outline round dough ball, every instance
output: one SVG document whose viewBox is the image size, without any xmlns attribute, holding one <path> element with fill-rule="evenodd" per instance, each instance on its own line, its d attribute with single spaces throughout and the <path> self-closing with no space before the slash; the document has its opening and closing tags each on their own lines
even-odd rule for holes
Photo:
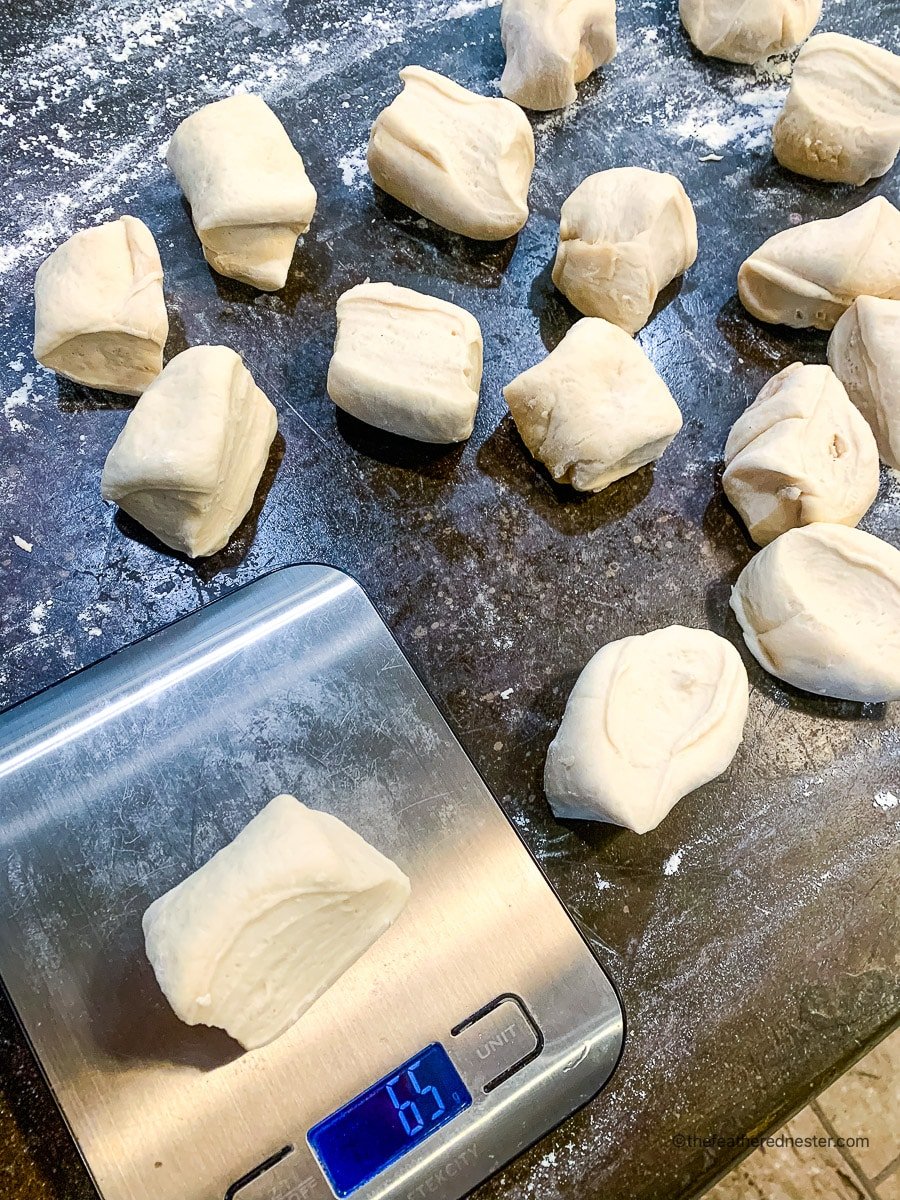
<svg viewBox="0 0 900 1200">
<path fill-rule="evenodd" d="M 900 150 L 900 57 L 887 50 L 846 35 L 827 33 L 809 39 L 795 62 L 791 87 L 773 132 L 775 158 L 787 169 L 818 180 L 861 185 L 888 172 Z"/>
<path fill-rule="evenodd" d="M 837 323 L 829 341 L 828 358 L 830 365 L 845 387 L 850 398 L 871 426 L 883 461 L 893 468 L 900 468 L 900 301 L 861 296 Z"/>
<path fill-rule="evenodd" d="M 553 270 L 553 282 L 580 312 L 608 320 L 631 333 L 635 333 L 649 320 L 660 291 L 695 262 L 698 253 L 697 226 L 694 209 L 680 181 L 670 174 L 633 167 L 612 169 L 589 176 L 568 197 L 561 209 L 560 241 Z"/>
<path fill-rule="evenodd" d="M 554 479 L 583 491 L 599 491 L 659 457 L 682 426 L 682 417 L 675 400 L 641 348 L 620 328 L 596 317 L 579 320 L 549 356 L 514 379 L 503 392 L 520 434 L 530 452 L 549 469 Z"/>
<path fill-rule="evenodd" d="M 694 45 L 703 54 L 737 63 L 752 64 L 788 50 L 802 42 L 809 34 L 821 16 L 822 0 L 680 0 L 681 19 Z"/>
<path fill-rule="evenodd" d="M 773 377 L 734 425 L 726 443 L 723 485 L 726 495 L 742 517 L 753 540 L 764 546 L 789 529 L 821 521 L 855 526 L 875 500 L 880 482 L 877 446 L 869 425 L 850 401 L 840 381 L 828 366 L 794 364 Z"/>
<path fill-rule="evenodd" d="M 726 771 L 739 747 L 748 710 L 749 684 L 740 655 L 728 641 L 709 631 L 675 626 L 628 638 L 606 644 L 585 666 L 568 700 L 562 724 L 549 749 L 545 770 L 545 792 L 557 817 L 605 820 L 643 834 L 656 827 L 682 797 Z"/>
<path fill-rule="evenodd" d="M 416 66 L 408 66 L 399 73 L 404 89 L 379 115 L 372 126 L 366 159 L 373 180 L 380 188 L 423 216 L 452 231 L 479 240 L 505 239 L 517 233 L 528 218 L 527 194 L 535 160 L 534 139 L 530 123 L 520 108 L 509 100 L 485 97 L 470 91 L 438 73 Z"/>
<path fill-rule="evenodd" d="M 541 111 L 563 108 L 577 99 L 575 84 L 583 82 L 597 67 L 611 61 L 617 49 L 615 0 L 503 0 L 501 12 L 501 39 L 507 58 L 500 84 L 502 94 L 525 108 Z"/>
<path fill-rule="evenodd" d="M 762 321 L 802 328 L 832 329 L 842 314 L 861 294 L 900 300 L 900 211 L 881 195 L 839 217 L 814 221 L 784 230 L 770 238 L 742 264 L 738 278 L 739 297 L 749 312 Z"/>
<path fill-rule="evenodd" d="M 867 703 L 900 699 L 900 550 L 863 531 L 836 524 L 816 524 L 787 532 L 755 556 L 739 576 L 730 600 L 751 653 L 766 670 L 788 683 L 811 693 Z"/>
</svg>

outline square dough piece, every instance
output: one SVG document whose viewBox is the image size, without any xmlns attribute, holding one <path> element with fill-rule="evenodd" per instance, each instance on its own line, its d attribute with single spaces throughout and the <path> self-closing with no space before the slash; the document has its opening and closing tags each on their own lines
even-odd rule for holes
<svg viewBox="0 0 900 1200">
<path fill-rule="evenodd" d="M 168 319 L 164 300 L 162 263 L 152 233 L 142 221 L 128 215 L 117 220 L 78 232 L 56 249 L 39 267 L 35 282 L 35 358 L 44 366 L 81 384 L 128 395 L 140 395 L 161 371 L 163 350 L 168 334 Z"/>
<path fill-rule="evenodd" d="M 738 292 L 742 303 L 753 316 L 767 323 L 831 330 L 856 298 L 864 295 L 900 300 L 900 211 L 883 196 L 878 196 L 836 218 L 815 220 L 783 230 L 767 240 L 742 264 L 738 276 Z"/>
<path fill-rule="evenodd" d="M 850 398 L 872 428 L 882 460 L 896 470 L 900 470 L 900 301 L 861 295 L 839 320 L 829 340 L 827 360 L 847 390 Z"/>
<path fill-rule="evenodd" d="M 328 395 L 339 408 L 379 429 L 429 443 L 452 443 L 467 439 L 472 433 L 481 385 L 483 346 L 480 325 L 470 313 L 452 303 L 389 283 L 364 283 L 345 292 L 337 302 L 338 331 L 327 380 Z"/>
<path fill-rule="evenodd" d="M 222 1028 L 248 1049 L 259 1048 L 285 1033 L 338 978 L 389 928 L 409 900 L 410 884 L 403 871 L 337 818 L 306 807 L 290 795 L 281 795 L 272 800 L 230 843 L 180 884 L 154 902 L 142 917 L 146 951 L 160 986 L 176 1015 L 189 1025 L 203 1024 Z"/>
<path fill-rule="evenodd" d="M 523 107 L 539 111 L 558 109 L 573 103 L 577 97 L 576 86 L 600 66 L 611 61 L 617 51 L 616 0 L 526 0 L 503 0 L 501 10 L 501 39 L 507 58 L 499 86 L 503 95 Z"/>
<path fill-rule="evenodd" d="M 277 427 L 276 411 L 235 352 L 224 346 L 192 347 L 174 358 L 137 403 L 106 460 L 101 481 L 102 497 L 114 502 L 172 548 L 193 557 L 209 556 L 224 547 L 251 507 Z"/>
<path fill-rule="evenodd" d="M 205 106 L 180 123 L 170 142 L 166 158 L 191 207 L 193 221 L 207 261 L 217 272 L 268 292 L 284 287 L 298 237 L 309 229 L 318 197 L 308 178 L 302 160 L 277 116 L 261 98 L 244 93 Z"/>
<path fill-rule="evenodd" d="M 900 55 L 855 38 L 835 33 L 825 33 L 812 37 L 801 50 L 794 66 L 790 91 L 773 130 L 774 153 L 781 165 L 795 172 L 822 181 L 862 185 L 870 179 L 883 176 L 891 168 L 900 150 Z"/>
<path fill-rule="evenodd" d="M 659 458 L 683 425 L 680 409 L 642 349 L 622 329 L 600 318 L 585 318 L 577 322 L 558 345 L 543 361 L 519 375 L 504 390 L 504 395 L 521 436 L 530 452 L 549 469 L 554 479 L 582 491 L 600 491 L 622 477 Z"/>
<path fill-rule="evenodd" d="M 527 195 L 535 160 L 534 138 L 530 123 L 520 108 L 509 100 L 479 96 L 436 72 L 410 65 L 399 73 L 405 89 L 376 117 L 370 136 L 366 160 L 374 182 L 383 190 L 423 216 L 452 231 L 477 240 L 500 240 L 518 233 L 528 219 Z"/>
<path fill-rule="evenodd" d="M 681 182 L 673 174 L 626 166 L 589 175 L 561 205 L 560 240 L 552 273 L 553 282 L 584 315 L 604 317 L 633 335 L 650 319 L 661 290 L 695 263 L 698 251 L 697 225 L 693 206 Z"/>
</svg>

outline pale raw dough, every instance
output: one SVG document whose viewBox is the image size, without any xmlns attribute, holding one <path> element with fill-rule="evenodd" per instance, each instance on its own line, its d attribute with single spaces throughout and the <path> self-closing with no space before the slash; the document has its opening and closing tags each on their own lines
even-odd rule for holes
<svg viewBox="0 0 900 1200">
<path fill-rule="evenodd" d="M 429 443 L 450 443 L 468 439 L 473 429 L 481 385 L 483 346 L 479 323 L 469 312 L 449 302 L 389 283 L 364 283 L 345 292 L 337 302 L 337 335 L 327 381 L 328 394 L 338 407 L 377 428 Z"/>
<path fill-rule="evenodd" d="M 849 397 L 872 427 L 882 461 L 895 469 L 900 468 L 900 301 L 861 296 L 835 325 L 828 347 L 828 361 L 847 390 Z"/>
<path fill-rule="evenodd" d="M 607 170 L 587 177 L 561 206 L 560 241 L 553 270 L 553 282 L 579 311 L 611 321 L 633 334 L 648 321 L 660 291 L 695 262 L 698 250 L 697 225 L 693 207 L 680 181 L 670 174 L 632 167 Z"/>
<path fill-rule="evenodd" d="M 784 230 L 768 240 L 741 265 L 738 281 L 740 299 L 751 314 L 768 323 L 831 330 L 845 310 L 862 294 L 900 300 L 900 211 L 881 195 L 837 218 L 818 220 Z"/>
<path fill-rule="evenodd" d="M 528 217 L 527 194 L 536 155 L 531 125 L 520 108 L 509 100 L 479 96 L 437 73 L 418 66 L 408 66 L 399 73 L 405 88 L 375 119 L 368 146 L 368 164 L 373 180 L 380 188 L 423 216 L 452 231 L 481 241 L 508 238 L 522 229 Z"/>
<path fill-rule="evenodd" d="M 725 448 L 724 490 L 758 544 L 765 545 L 789 529 L 821 521 L 855 526 L 875 500 L 880 482 L 877 446 L 868 424 L 850 401 L 842 384 L 828 366 L 794 364 L 773 377 L 733 426 Z"/>
<path fill-rule="evenodd" d="M 224 1029 L 248 1050 L 263 1046 L 286 1032 L 335 981 L 392 925 L 408 900 L 411 883 L 398 867 L 337 818 L 308 808 L 289 795 L 274 798 L 230 843 L 184 881 L 150 905 L 142 918 L 147 953 L 161 988 L 176 1015 L 189 1025 L 203 1024 Z"/>
<path fill-rule="evenodd" d="M 197 346 L 178 354 L 139 400 L 107 458 L 100 485 L 104 499 L 115 502 L 165 544 L 194 558 L 211 554 L 223 548 L 250 508 L 278 425 L 275 409 L 253 380 L 238 354 L 224 346 Z"/>
<path fill-rule="evenodd" d="M 788 50 L 802 42 L 811 33 L 821 14 L 823 0 L 680 0 L 681 19 L 693 43 L 701 53 L 732 62 L 752 64 Z"/>
<path fill-rule="evenodd" d="M 565 107 L 577 99 L 576 85 L 614 57 L 617 49 L 615 0 L 503 0 L 501 12 L 501 38 L 507 59 L 500 83 L 502 95 L 526 108 L 543 111 Z"/>
<path fill-rule="evenodd" d="M 827 32 L 810 39 L 795 62 L 790 91 L 773 131 L 775 156 L 784 167 L 817 180 L 861 185 L 888 172 L 900 150 L 900 56 L 853 37 Z"/>
<path fill-rule="evenodd" d="M 168 334 L 168 320 L 163 291 L 163 271 L 155 240 L 144 222 L 128 215 L 117 220 L 75 233 L 40 265 L 35 280 L 35 321 L 34 356 L 42 365 L 81 384 L 129 395 L 140 395 L 162 369 L 163 350 Z"/>
<path fill-rule="evenodd" d="M 766 671 L 807 692 L 854 701 L 879 702 L 900 699 L 900 550 L 861 530 L 833 524 L 817 524 L 789 531 L 756 555 L 742 572 L 732 592 L 731 605 L 742 628 L 747 646 Z"/>
<path fill-rule="evenodd" d="M 620 478 L 659 458 L 683 425 L 680 411 L 670 392 L 641 348 L 620 328 L 600 318 L 584 318 L 576 323 L 549 356 L 514 379 L 503 392 L 520 434 L 529 451 L 549 469 L 554 479 L 583 491 L 600 491 Z"/>
<path fill-rule="evenodd" d="M 167 161 L 191 206 L 192 218 L 207 261 L 217 272 L 268 292 L 284 287 L 298 237 L 308 230 L 318 199 L 300 157 L 278 117 L 260 97 L 242 93 L 204 106 L 179 125 L 168 146 Z"/>
<path fill-rule="evenodd" d="M 682 797 L 725 772 L 740 745 L 748 709 L 749 684 L 740 655 L 731 644 L 714 633 L 675 625 L 640 636 L 628 637 L 605 645 L 586 665 L 569 697 L 560 729 L 550 746 L 545 769 L 545 792 L 557 817 L 602 820 L 621 825 L 641 834 L 655 828 Z"/>
</svg>

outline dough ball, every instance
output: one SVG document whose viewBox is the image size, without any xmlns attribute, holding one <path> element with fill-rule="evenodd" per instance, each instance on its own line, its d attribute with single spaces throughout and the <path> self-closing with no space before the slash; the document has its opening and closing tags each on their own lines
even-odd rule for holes
<svg viewBox="0 0 900 1200">
<path fill-rule="evenodd" d="M 162 369 L 163 350 L 168 334 L 168 320 L 163 291 L 163 270 L 154 237 L 143 222 L 130 216 L 75 233 L 40 265 L 35 280 L 35 321 L 34 356 L 42 365 L 78 383 L 128 395 L 140 395 Z"/>
<path fill-rule="evenodd" d="M 582 491 L 600 491 L 618 479 L 659 458 L 680 429 L 683 421 L 675 400 L 640 347 L 618 327 L 598 318 L 585 318 L 577 322 L 547 358 L 518 376 L 503 391 L 519 433 L 531 454 L 548 468 L 554 479 Z"/>
<path fill-rule="evenodd" d="M 680 16 L 690 39 L 701 53 L 736 63 L 753 64 L 790 49 L 804 41 L 821 16 L 822 0 L 680 0 Z"/>
<path fill-rule="evenodd" d="M 389 283 L 364 283 L 345 292 L 337 301 L 337 335 L 327 381 L 328 394 L 339 408 L 382 430 L 430 443 L 462 442 L 472 434 L 482 377 L 483 338 L 477 320 L 467 311 L 446 301 Z"/>
<path fill-rule="evenodd" d="M 880 195 L 839 217 L 814 221 L 784 230 L 768 240 L 741 265 L 738 279 L 739 297 L 749 312 L 763 322 L 831 330 L 843 313 L 861 294 L 900 300 L 900 211 Z"/>
<path fill-rule="evenodd" d="M 752 539 L 764 546 L 787 530 L 819 521 L 855 526 L 875 500 L 880 482 L 877 446 L 868 424 L 850 401 L 843 386 L 828 366 L 794 364 L 776 375 L 732 427 L 725 449 L 724 491 L 745 522 Z"/>
<path fill-rule="evenodd" d="M 204 106 L 179 125 L 169 144 L 167 159 L 191 207 L 192 218 L 208 264 L 219 273 L 267 292 L 284 287 L 298 237 L 309 229 L 318 199 L 299 155 L 277 116 L 260 97 L 242 93 Z"/>
<path fill-rule="evenodd" d="M 311 1006 L 394 922 L 409 898 L 410 882 L 398 867 L 337 818 L 305 807 L 292 796 L 282 795 L 272 800 L 223 850 L 148 908 L 143 917 L 146 952 L 161 988 L 176 1015 L 187 1024 L 220 1027 L 249 1050 L 263 1046 L 287 1031 Z"/>
<path fill-rule="evenodd" d="M 767 671 L 800 689 L 817 694 L 867 703 L 900 699 L 900 551 L 868 533 L 841 525 L 819 523 L 787 532 L 755 556 L 739 576 L 730 600 L 751 653 Z"/>
<path fill-rule="evenodd" d="M 168 546 L 193 558 L 212 554 L 224 547 L 251 507 L 277 427 L 276 410 L 258 387 L 237 353 L 223 346 L 197 346 L 176 355 L 137 403 L 107 458 L 101 479 L 102 498 L 114 502 Z"/>
<path fill-rule="evenodd" d="M 591 175 L 574 190 L 562 206 L 559 245 L 553 270 L 553 282 L 580 312 L 610 321 L 633 334 L 648 321 L 660 291 L 695 262 L 698 250 L 696 220 L 692 204 L 679 180 L 669 174 L 638 168 L 618 168 Z"/>
<path fill-rule="evenodd" d="M 828 360 L 853 402 L 872 428 L 882 460 L 894 469 L 900 469 L 900 301 L 861 296 L 838 321 L 829 341 Z"/>
<path fill-rule="evenodd" d="M 640 636 L 628 637 L 605 645 L 585 666 L 568 700 L 560 729 L 550 746 L 545 769 L 545 792 L 557 817 L 604 820 L 643 834 L 656 827 L 681 798 L 726 771 L 741 742 L 748 709 L 749 684 L 740 655 L 731 644 L 714 633 L 675 625 Z"/>
<path fill-rule="evenodd" d="M 615 0 L 503 0 L 501 12 L 501 38 L 507 59 L 500 83 L 502 95 L 526 108 L 542 111 L 563 108 L 577 99 L 575 86 L 614 57 L 617 49 Z"/>
<path fill-rule="evenodd" d="M 855 38 L 830 32 L 813 37 L 805 45 L 795 63 L 790 91 L 774 129 L 774 154 L 783 167 L 818 180 L 861 185 L 888 172 L 900 150 L 900 56 Z"/>
<path fill-rule="evenodd" d="M 534 140 L 530 124 L 521 109 L 507 100 L 479 96 L 437 73 L 417 66 L 408 66 L 399 73 L 405 87 L 398 97 L 376 117 L 368 147 L 368 167 L 376 185 L 421 215 L 454 232 L 479 240 L 496 240 L 512 236 L 523 227 L 528 217 L 527 194 L 535 159 Z"/>
</svg>

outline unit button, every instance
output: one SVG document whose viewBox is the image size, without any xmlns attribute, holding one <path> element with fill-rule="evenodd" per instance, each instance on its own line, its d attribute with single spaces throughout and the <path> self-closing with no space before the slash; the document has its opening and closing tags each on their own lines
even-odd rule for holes
<svg viewBox="0 0 900 1200">
<path fill-rule="evenodd" d="M 489 1006 L 464 1022 L 454 1030 L 454 1058 L 459 1062 L 465 1076 L 490 1091 L 536 1056 L 542 1047 L 542 1040 L 536 1025 L 514 997 L 500 997 Z"/>
</svg>

